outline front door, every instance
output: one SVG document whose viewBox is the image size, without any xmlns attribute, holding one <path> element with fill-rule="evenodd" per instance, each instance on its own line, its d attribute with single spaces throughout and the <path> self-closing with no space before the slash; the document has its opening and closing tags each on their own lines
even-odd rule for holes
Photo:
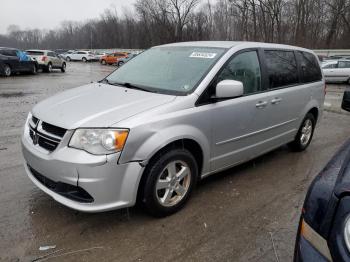
<svg viewBox="0 0 350 262">
<path fill-rule="evenodd" d="M 263 82 L 259 58 L 257 50 L 248 50 L 233 56 L 230 61 L 226 64 L 218 75 L 215 81 L 217 83 L 223 80 L 231 79 L 241 81 L 244 87 L 244 95 L 241 97 L 230 99 L 212 104 L 211 114 L 212 130 L 211 171 L 216 171 L 246 161 L 267 150 L 269 146 L 265 142 L 270 138 L 269 131 L 270 126 L 274 124 L 274 121 L 270 114 L 269 94 L 265 89 Z"/>
</svg>

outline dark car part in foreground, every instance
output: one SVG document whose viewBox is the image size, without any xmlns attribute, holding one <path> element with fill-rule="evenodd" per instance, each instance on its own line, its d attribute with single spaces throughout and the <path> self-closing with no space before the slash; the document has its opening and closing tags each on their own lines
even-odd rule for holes
<svg viewBox="0 0 350 262">
<path fill-rule="evenodd" d="M 0 75 L 9 76 L 14 73 L 22 72 L 26 72 L 34 74 L 38 73 L 37 72 L 38 66 L 37 62 L 32 60 L 29 57 L 25 60 L 21 59 L 20 54 L 24 54 L 20 50 L 12 48 L 8 48 L 0 47 Z"/>
<path fill-rule="evenodd" d="M 350 138 L 335 155 L 332 159 L 314 180 L 310 187 L 305 200 L 300 221 L 295 248 L 294 259 L 295 262 L 304 262 L 315 261 L 319 262 L 328 261 L 350 261 Z M 350 111 L 350 91 L 348 90 L 344 95 L 342 106 L 344 110 Z"/>
</svg>

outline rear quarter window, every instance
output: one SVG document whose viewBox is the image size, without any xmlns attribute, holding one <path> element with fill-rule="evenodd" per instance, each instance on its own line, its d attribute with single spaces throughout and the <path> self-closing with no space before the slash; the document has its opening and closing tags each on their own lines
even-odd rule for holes
<svg viewBox="0 0 350 262">
<path fill-rule="evenodd" d="M 314 55 L 310 53 L 306 52 L 297 51 L 296 53 L 300 64 L 301 70 L 301 79 L 303 83 L 306 83 L 320 81 L 322 80 L 322 76 L 320 66 L 318 61 Z"/>
<path fill-rule="evenodd" d="M 298 71 L 296 59 L 293 51 L 275 50 L 265 50 L 265 59 L 268 73 L 269 83 L 269 88 L 271 89 L 284 87 L 294 85 L 298 83 L 299 81 L 298 75 Z"/>
<path fill-rule="evenodd" d="M 40 51 L 27 51 L 25 52 L 29 55 L 33 55 L 40 56 L 44 55 L 44 52 Z"/>
<path fill-rule="evenodd" d="M 339 61 L 338 64 L 338 68 L 350 68 L 350 61 Z"/>
</svg>

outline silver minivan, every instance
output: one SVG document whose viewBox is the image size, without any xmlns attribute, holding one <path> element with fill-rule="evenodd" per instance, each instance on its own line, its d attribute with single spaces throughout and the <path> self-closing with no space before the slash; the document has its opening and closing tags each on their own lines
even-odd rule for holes
<svg viewBox="0 0 350 262">
<path fill-rule="evenodd" d="M 285 144 L 297 151 L 305 150 L 311 142 L 316 123 L 320 119 L 323 110 L 325 83 L 317 58 L 312 51 L 292 46 L 249 42 L 216 42 L 191 42 L 171 44 L 154 47 L 144 52 L 99 82 L 69 90 L 45 100 L 36 105 L 29 114 L 25 124 L 22 145 L 26 172 L 35 185 L 61 203 L 73 209 L 88 212 L 97 212 L 133 206 L 137 202 L 141 203 L 154 216 L 166 216 L 178 211 L 186 203 L 199 179 L 247 161 Z"/>
</svg>

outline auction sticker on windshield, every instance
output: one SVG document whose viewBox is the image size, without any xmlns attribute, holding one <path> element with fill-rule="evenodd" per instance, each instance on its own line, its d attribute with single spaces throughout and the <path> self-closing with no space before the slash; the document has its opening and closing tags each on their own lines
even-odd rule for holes
<svg viewBox="0 0 350 262">
<path fill-rule="evenodd" d="M 189 56 L 192 58 L 200 58 L 211 59 L 215 57 L 216 55 L 216 53 L 212 53 L 200 52 L 194 52 Z"/>
</svg>

